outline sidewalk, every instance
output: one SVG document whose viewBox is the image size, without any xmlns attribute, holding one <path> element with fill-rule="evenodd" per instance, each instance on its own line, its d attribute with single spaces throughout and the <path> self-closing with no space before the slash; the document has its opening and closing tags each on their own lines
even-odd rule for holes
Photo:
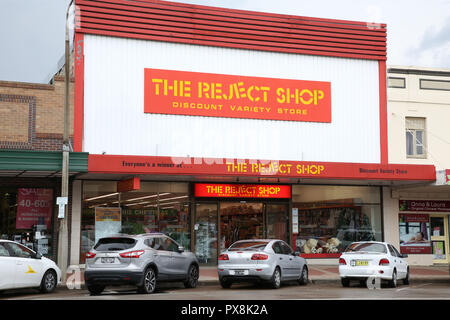
<svg viewBox="0 0 450 320">
<path fill-rule="evenodd" d="M 411 282 L 421 282 L 425 281 L 434 282 L 450 282 L 450 267 L 446 265 L 444 266 L 410 266 L 410 278 Z M 309 271 L 309 280 L 313 283 L 323 281 L 340 281 L 338 266 L 326 265 L 308 265 Z M 200 276 L 199 280 L 200 284 L 214 284 L 218 282 L 217 267 L 200 267 Z"/>
</svg>

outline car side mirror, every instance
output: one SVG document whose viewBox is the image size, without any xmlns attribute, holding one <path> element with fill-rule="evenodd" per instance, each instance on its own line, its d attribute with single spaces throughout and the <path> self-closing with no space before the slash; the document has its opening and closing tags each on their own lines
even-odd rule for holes
<svg viewBox="0 0 450 320">
<path fill-rule="evenodd" d="M 408 256 L 408 254 L 402 254 L 401 257 L 403 258 L 407 258 Z"/>
<path fill-rule="evenodd" d="M 296 251 L 291 254 L 294 256 L 300 256 L 300 253 Z"/>
<path fill-rule="evenodd" d="M 181 253 L 185 251 L 185 248 L 182 246 L 178 246 L 178 252 L 179 252 Z"/>
<path fill-rule="evenodd" d="M 41 259 L 42 258 L 42 254 L 38 253 L 37 252 L 34 256 L 35 259 Z"/>
</svg>

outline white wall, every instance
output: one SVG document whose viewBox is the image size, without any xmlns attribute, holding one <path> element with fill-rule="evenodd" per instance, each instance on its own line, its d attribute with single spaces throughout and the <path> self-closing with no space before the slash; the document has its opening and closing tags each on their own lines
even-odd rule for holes
<svg viewBox="0 0 450 320">
<path fill-rule="evenodd" d="M 406 78 L 406 88 L 388 88 L 387 94 L 388 98 L 388 137 L 389 163 L 418 164 L 431 164 L 435 165 L 437 170 L 447 169 L 450 168 L 450 130 L 448 130 L 450 122 L 450 91 L 436 90 L 424 90 L 419 87 L 420 79 L 429 79 L 450 81 L 450 77 L 435 76 L 429 75 L 405 74 L 390 73 L 388 76 L 393 77 Z M 427 157 L 424 159 L 417 159 L 407 158 L 406 154 L 405 117 L 418 117 L 425 118 L 425 136 L 427 148 Z M 442 71 L 437 69 L 409 67 L 395 67 L 406 71 L 409 69 L 419 69 L 427 71 Z M 450 70 L 441 70 L 449 72 Z"/>
<path fill-rule="evenodd" d="M 143 155 L 212 157 L 343 162 L 380 163 L 379 126 L 379 82 L 377 61 L 312 56 L 170 43 L 89 35 L 85 35 L 84 46 L 85 56 L 84 127 L 83 151 L 95 154 Z M 144 68 L 152 68 L 274 78 L 325 81 L 331 81 L 332 97 L 332 123 L 297 122 L 170 115 L 144 114 Z"/>
</svg>

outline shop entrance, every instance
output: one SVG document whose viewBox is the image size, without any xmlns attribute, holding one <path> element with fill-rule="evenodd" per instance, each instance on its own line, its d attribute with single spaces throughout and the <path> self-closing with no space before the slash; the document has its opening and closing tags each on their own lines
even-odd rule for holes
<svg viewBox="0 0 450 320">
<path fill-rule="evenodd" d="M 448 264 L 450 260 L 448 252 L 449 252 L 449 232 L 448 228 L 449 224 L 448 215 L 431 215 L 430 218 L 431 235 L 431 239 L 433 259 L 433 263 L 442 264 L 440 263 Z"/>
<path fill-rule="evenodd" d="M 262 238 L 279 239 L 288 241 L 289 230 L 288 219 L 288 204 L 280 203 L 271 203 L 244 201 L 219 201 L 221 202 L 196 203 L 193 244 L 197 256 L 201 264 L 212 265 L 217 264 L 217 258 L 219 253 L 238 240 Z"/>
</svg>

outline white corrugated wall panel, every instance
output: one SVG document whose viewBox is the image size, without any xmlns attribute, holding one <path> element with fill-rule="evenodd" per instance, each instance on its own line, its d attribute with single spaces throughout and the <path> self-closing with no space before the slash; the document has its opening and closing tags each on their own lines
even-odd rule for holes
<svg viewBox="0 0 450 320">
<path fill-rule="evenodd" d="M 213 157 L 342 162 L 376 163 L 380 161 L 379 99 L 378 61 L 374 61 L 267 52 L 191 45 L 108 37 L 91 35 L 85 35 L 84 46 L 85 56 L 84 127 L 83 150 L 95 154 L 104 152 L 108 154 Z M 332 123 L 297 122 L 191 116 L 144 114 L 144 68 L 151 68 L 225 74 L 289 79 L 330 81 L 332 92 Z"/>
</svg>

